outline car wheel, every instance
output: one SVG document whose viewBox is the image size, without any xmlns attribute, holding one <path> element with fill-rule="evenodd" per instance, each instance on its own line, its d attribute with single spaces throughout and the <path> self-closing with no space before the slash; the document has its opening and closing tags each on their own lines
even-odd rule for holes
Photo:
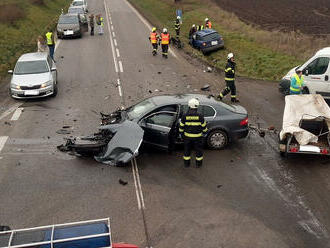
<svg viewBox="0 0 330 248">
<path fill-rule="evenodd" d="M 52 97 L 53 97 L 57 96 L 58 90 L 57 82 L 54 86 Z"/>
<path fill-rule="evenodd" d="M 222 149 L 227 146 L 228 142 L 228 136 L 226 132 L 222 130 L 218 129 L 211 132 L 210 133 L 207 137 L 207 146 L 212 149 L 216 149 L 217 150 Z"/>
</svg>

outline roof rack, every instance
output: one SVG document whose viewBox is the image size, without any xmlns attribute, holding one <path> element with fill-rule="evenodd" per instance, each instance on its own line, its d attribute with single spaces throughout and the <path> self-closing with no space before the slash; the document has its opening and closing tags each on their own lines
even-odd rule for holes
<svg viewBox="0 0 330 248">
<path fill-rule="evenodd" d="M 100 219 L 53 225 L 22 229 L 12 230 L 0 232 L 0 248 L 73 248 L 71 247 L 80 248 L 111 248 L 112 246 L 111 238 L 110 219 L 105 217 L 104 219 Z"/>
</svg>

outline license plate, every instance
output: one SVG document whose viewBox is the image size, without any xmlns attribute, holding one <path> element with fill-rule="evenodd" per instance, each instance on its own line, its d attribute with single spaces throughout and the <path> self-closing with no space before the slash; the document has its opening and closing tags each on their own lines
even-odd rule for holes
<svg viewBox="0 0 330 248">
<path fill-rule="evenodd" d="M 320 148 L 316 146 L 310 145 L 301 145 L 299 151 L 304 152 L 311 152 L 320 153 Z"/>
<path fill-rule="evenodd" d="M 34 96 L 39 95 L 39 91 L 35 90 L 28 90 L 30 91 L 26 91 L 25 90 L 24 95 L 29 96 Z"/>
<path fill-rule="evenodd" d="M 218 41 L 211 41 L 211 45 L 217 45 L 218 43 Z"/>
<path fill-rule="evenodd" d="M 73 35 L 74 34 L 73 30 L 66 30 L 68 31 L 64 31 L 64 35 Z"/>
</svg>

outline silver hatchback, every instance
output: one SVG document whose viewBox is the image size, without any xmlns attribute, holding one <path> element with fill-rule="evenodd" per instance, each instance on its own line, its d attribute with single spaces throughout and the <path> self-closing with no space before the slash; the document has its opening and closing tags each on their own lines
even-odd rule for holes
<svg viewBox="0 0 330 248">
<path fill-rule="evenodd" d="M 7 72 L 12 75 L 10 86 L 10 95 L 14 98 L 20 99 L 25 98 L 36 98 L 50 96 L 57 96 L 57 70 L 56 66 L 54 62 L 47 53 L 37 52 L 39 53 L 30 53 L 24 54 L 19 58 L 14 69 Z"/>
</svg>

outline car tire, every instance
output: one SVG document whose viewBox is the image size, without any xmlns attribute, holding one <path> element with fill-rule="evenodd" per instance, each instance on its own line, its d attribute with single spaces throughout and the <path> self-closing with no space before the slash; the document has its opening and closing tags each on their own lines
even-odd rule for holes
<svg viewBox="0 0 330 248">
<path fill-rule="evenodd" d="M 50 96 L 55 97 L 56 97 L 58 93 L 58 88 L 57 84 L 58 83 L 54 84 L 54 87 L 53 94 Z"/>
<path fill-rule="evenodd" d="M 304 87 L 302 91 L 302 94 L 310 94 L 309 89 L 306 87 Z"/>
<path fill-rule="evenodd" d="M 207 146 L 211 149 L 216 150 L 220 150 L 224 148 L 228 145 L 229 139 L 228 140 L 228 135 L 224 130 L 218 129 L 217 130 L 211 131 L 207 137 Z"/>
</svg>

